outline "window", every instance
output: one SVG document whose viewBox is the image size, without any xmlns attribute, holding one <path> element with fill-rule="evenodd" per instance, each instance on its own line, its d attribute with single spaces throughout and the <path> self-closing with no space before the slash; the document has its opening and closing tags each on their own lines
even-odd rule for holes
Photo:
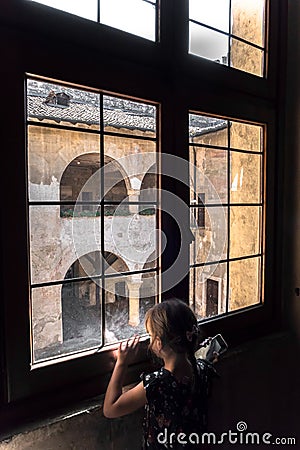
<svg viewBox="0 0 300 450">
<path fill-rule="evenodd" d="M 206 307 L 206 314 L 204 314 L 208 317 L 213 316 L 218 314 L 218 300 L 219 300 L 218 296 L 219 282 L 212 279 L 207 279 L 206 284 L 206 296 L 207 300 Z"/>
<path fill-rule="evenodd" d="M 205 214 L 207 218 L 205 232 L 201 225 L 193 228 L 194 240 L 191 246 L 191 268 L 190 281 L 191 302 L 200 318 L 232 311 L 262 302 L 263 298 L 261 281 L 264 263 L 263 254 L 264 242 L 263 217 L 265 205 L 263 188 L 264 184 L 264 126 L 196 114 L 190 114 L 190 182 L 191 210 L 203 209 L 203 205 L 195 207 L 193 201 L 196 189 L 201 189 L 204 193 Z M 220 279 L 221 289 L 220 301 L 223 306 L 221 310 L 212 306 L 212 299 L 219 298 L 215 293 L 217 288 L 212 289 L 212 274 Z M 207 290 L 202 288 L 207 282 Z"/>
<path fill-rule="evenodd" d="M 265 36 L 266 24 L 266 0 L 189 0 L 190 37 L 189 44 L 189 53 L 212 60 L 218 63 L 251 73 L 258 76 L 265 76 L 265 62 L 266 40 Z"/>
<path fill-rule="evenodd" d="M 157 23 L 158 9 L 157 0 L 92 0 L 84 1 L 78 0 L 74 1 L 66 0 L 32 0 L 47 6 L 48 6 L 94 21 L 125 31 L 152 41 L 156 41 L 157 29 Z"/>
<path fill-rule="evenodd" d="M 191 204 L 196 205 L 198 206 L 194 208 L 191 208 L 191 212 L 193 213 L 191 217 L 191 227 L 194 228 L 205 228 L 205 210 L 204 206 L 205 202 L 205 193 L 200 193 L 196 194 L 196 187 L 194 186 L 193 185 L 194 199 L 191 200 Z"/>
<path fill-rule="evenodd" d="M 79 356 L 81 352 L 95 350 L 138 333 L 144 334 L 143 322 L 145 311 L 154 303 L 140 300 L 145 298 L 155 300 L 157 293 L 158 266 L 154 260 L 151 267 L 144 268 L 150 255 L 156 252 L 159 244 L 156 238 L 149 238 L 154 234 L 158 224 L 156 189 L 157 179 L 156 106 L 96 92 L 59 85 L 28 77 L 27 81 L 28 147 L 28 177 L 31 289 L 32 365 L 48 362 L 70 355 Z M 60 98 L 56 92 L 66 91 L 62 98 L 69 99 L 68 109 L 52 110 L 52 99 Z"/>
</svg>

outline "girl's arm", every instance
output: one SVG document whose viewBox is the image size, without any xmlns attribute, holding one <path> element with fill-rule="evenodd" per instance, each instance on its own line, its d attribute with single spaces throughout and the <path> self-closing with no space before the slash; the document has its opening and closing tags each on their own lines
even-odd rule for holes
<svg viewBox="0 0 300 450">
<path fill-rule="evenodd" d="M 142 381 L 133 388 L 123 394 L 122 391 L 123 383 L 130 358 L 136 354 L 136 347 L 140 337 L 134 337 L 130 343 L 129 340 L 125 343 L 125 348 L 121 343 L 118 350 L 117 361 L 110 381 L 107 390 L 105 397 L 103 411 L 104 415 L 108 418 L 116 418 L 130 413 L 145 405 L 146 401 L 146 396 Z"/>
</svg>

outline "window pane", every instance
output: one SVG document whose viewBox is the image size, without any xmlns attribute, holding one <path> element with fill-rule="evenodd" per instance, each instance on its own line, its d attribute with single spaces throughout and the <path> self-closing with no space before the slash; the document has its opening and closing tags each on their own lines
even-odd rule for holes
<svg viewBox="0 0 300 450">
<path fill-rule="evenodd" d="M 78 16 L 92 20 L 97 21 L 97 0 L 85 0 L 84 2 L 80 1 L 68 0 L 33 0 L 42 4 L 64 11 L 71 13 Z"/>
<path fill-rule="evenodd" d="M 155 137 L 156 133 L 156 107 L 151 105 L 110 96 L 104 96 L 103 100 L 104 106 L 104 125 L 105 131 L 111 131 L 134 135 L 140 135 L 151 137 Z"/>
<path fill-rule="evenodd" d="M 205 204 L 220 203 L 227 203 L 228 199 L 227 170 L 227 160 L 228 152 L 224 150 L 218 149 L 205 148 L 190 146 L 190 200 L 192 204 L 199 204 L 197 197 L 200 193 L 204 194 Z"/>
<path fill-rule="evenodd" d="M 227 255 L 227 208 L 212 207 L 210 208 L 203 208 L 203 213 L 201 208 L 191 208 L 191 230 L 195 239 L 191 244 L 190 250 L 191 264 L 210 262 L 213 262 L 226 259 Z M 204 221 L 199 225 L 199 223 L 199 219 Z M 202 219 L 201 214 L 205 214 Z"/>
<path fill-rule="evenodd" d="M 229 33 L 229 0 L 189 0 L 189 18 L 223 31 Z"/>
<path fill-rule="evenodd" d="M 230 66 L 237 69 L 262 77 L 264 68 L 264 51 L 240 41 L 236 39 L 231 39 L 231 54 Z"/>
<path fill-rule="evenodd" d="M 215 146 L 228 147 L 228 121 L 214 117 L 202 115 L 194 114 L 189 114 L 189 139 L 190 143 L 205 144 Z"/>
<path fill-rule="evenodd" d="M 230 311 L 256 304 L 260 302 L 261 282 L 261 258 L 251 258 L 243 260 L 229 262 L 229 283 L 230 287 L 229 292 L 229 309 Z"/>
<path fill-rule="evenodd" d="M 230 182 L 231 187 L 230 198 L 231 203 L 259 203 L 261 200 L 261 164 L 262 156 L 249 153 L 236 152 L 232 151 L 230 154 L 231 167 L 230 172 L 231 177 Z"/>
<path fill-rule="evenodd" d="M 95 251 L 99 248 L 100 232 L 101 223 L 100 217 L 95 215 L 95 208 L 90 217 L 85 213 L 80 217 L 75 217 L 71 214 L 68 216 L 60 217 L 60 205 L 43 205 L 41 206 L 30 206 L 29 211 L 30 248 L 31 278 L 33 284 L 61 280 L 68 278 L 83 276 L 97 275 L 97 268 L 91 272 L 87 269 L 85 260 L 79 260 L 84 270 L 90 272 L 86 275 L 79 267 L 75 267 L 74 265 L 78 259 Z"/>
<path fill-rule="evenodd" d="M 142 0 L 100 0 L 100 22 L 113 27 L 136 35 L 150 40 L 155 41 L 156 17 L 156 12 L 155 5 L 149 3 Z"/>
<path fill-rule="evenodd" d="M 99 94 L 92 92 L 70 88 L 62 85 L 29 79 L 27 82 L 27 115 L 28 119 L 40 122 L 41 121 L 58 125 L 64 125 L 78 127 L 78 126 L 93 129 L 99 129 L 100 123 Z"/>
<path fill-rule="evenodd" d="M 265 0 L 231 0 L 232 20 L 232 27 L 231 31 L 233 35 L 240 37 L 250 42 L 263 47 L 264 45 L 265 13 Z"/>
<path fill-rule="evenodd" d="M 195 24 L 190 22 L 189 30 L 190 34 L 189 43 L 189 53 L 206 58 L 222 64 L 228 65 L 228 36 L 218 32 L 209 29 L 200 25 Z"/>
<path fill-rule="evenodd" d="M 258 152 L 263 152 L 263 127 L 259 125 L 255 125 L 232 121 L 230 124 L 230 147 L 232 148 L 251 151 Z"/>
<path fill-rule="evenodd" d="M 125 138 L 109 135 L 104 137 L 105 166 L 104 169 L 104 197 L 105 201 L 110 202 L 114 201 L 123 202 L 156 201 L 157 184 L 156 173 L 156 142 L 134 138 Z M 124 209 L 129 208 L 124 205 Z"/>
<path fill-rule="evenodd" d="M 225 263 L 200 267 L 190 269 L 190 305 L 194 310 L 198 319 L 209 317 L 224 313 L 226 310 L 227 275 L 227 264 Z"/>
<path fill-rule="evenodd" d="M 91 349 L 102 345 L 101 304 L 101 291 L 95 282 L 89 280 L 85 281 L 53 285 L 32 289 L 31 300 L 32 310 L 33 362 L 35 363 L 52 358 L 65 356 L 72 353 Z"/>
<path fill-rule="evenodd" d="M 144 317 L 147 310 L 156 303 L 156 299 L 158 291 L 157 286 L 157 277 L 156 272 L 147 272 L 149 273 L 131 275 L 120 277 L 106 278 L 105 283 L 105 308 L 106 314 L 105 318 L 106 326 L 106 332 L 105 334 L 106 344 L 131 337 L 135 334 L 144 334 L 146 331 L 144 325 Z"/>
<path fill-rule="evenodd" d="M 261 217 L 261 207 L 245 206 L 230 207 L 230 258 L 259 254 L 261 250 L 260 245 Z"/>
<path fill-rule="evenodd" d="M 116 261 L 107 273 L 123 272 L 141 270 L 145 268 L 145 265 L 158 246 L 157 223 L 156 207 L 152 205 L 140 205 L 122 205 L 122 214 L 118 214 L 118 208 L 109 216 L 105 216 L 105 232 L 104 239 L 105 251 L 111 253 L 112 257 L 111 261 Z"/>
<path fill-rule="evenodd" d="M 98 135 L 93 133 L 88 133 L 38 126 L 28 126 L 28 173 L 29 201 L 74 201 L 83 199 L 79 195 L 81 191 L 90 189 L 93 193 L 92 199 L 96 201 L 100 199 L 99 190 L 100 185 L 98 169 L 99 167 L 99 155 L 100 139 Z"/>
</svg>

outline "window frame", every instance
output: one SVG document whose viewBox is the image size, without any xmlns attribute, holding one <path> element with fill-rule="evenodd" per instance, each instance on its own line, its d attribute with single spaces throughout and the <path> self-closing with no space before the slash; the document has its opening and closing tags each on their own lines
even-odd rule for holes
<svg viewBox="0 0 300 450">
<path fill-rule="evenodd" d="M 1 78 L 6 86 L 3 99 L 7 107 L 3 123 L 4 129 L 17 131 L 13 136 L 3 135 L 3 148 L 8 148 L 7 159 L 3 162 L 2 193 L 11 185 L 11 197 L 3 198 L 3 209 L 6 213 L 5 221 L 1 221 L 2 292 L 3 296 L 1 326 L 1 400 L 0 415 L 3 429 L 6 433 L 27 421 L 48 416 L 55 411 L 99 395 L 104 392 L 111 373 L 112 350 L 30 371 L 30 327 L 28 309 L 28 277 L 26 189 L 27 182 L 26 161 L 24 78 L 26 73 L 33 74 L 80 86 L 85 86 L 161 104 L 159 130 L 161 150 L 188 160 L 188 111 L 200 111 L 204 113 L 263 123 L 267 126 L 266 205 L 265 278 L 265 304 L 261 307 L 255 307 L 204 322 L 203 329 L 207 335 L 222 332 L 231 346 L 280 327 L 281 298 L 276 293 L 280 292 L 280 253 L 282 194 L 276 180 L 282 178 L 282 169 L 278 164 L 278 113 L 282 107 L 279 88 L 284 52 L 287 5 L 279 0 L 269 1 L 268 78 L 263 79 L 188 54 L 188 2 L 181 0 L 160 0 L 160 38 L 158 42 L 152 42 L 58 10 L 50 10 L 46 6 L 24 0 L 4 0 L 3 11 L 0 21 L 0 34 L 3 43 L 9 39 L 10 45 L 3 47 L 3 60 L 8 61 Z M 162 228 L 168 238 L 176 243 L 161 256 L 162 273 L 174 261 L 180 240 L 176 228 L 167 217 L 162 216 Z M 150 366 L 144 342 L 138 360 L 129 368 L 126 383 L 136 381 L 141 371 Z M 169 189 L 189 204 L 189 190 L 163 177 L 161 181 L 161 189 Z M 164 297 L 171 295 L 186 298 L 189 280 L 187 275 L 171 292 L 165 292 Z M 189 242 L 183 240 L 182 265 L 189 266 Z M 22 220 L 15 221 L 15 209 Z M 85 63 L 78 65 L 78 54 Z"/>
<path fill-rule="evenodd" d="M 38 351 L 35 345 L 34 317 L 36 308 L 33 293 L 41 289 L 48 288 L 54 286 L 61 288 L 82 283 L 88 278 L 88 274 L 82 276 L 39 279 L 33 268 L 35 240 L 30 237 L 31 230 L 35 228 L 35 221 L 30 219 L 30 212 L 39 207 L 46 208 L 46 215 L 48 211 L 47 208 L 66 206 L 72 208 L 74 212 L 86 202 L 81 198 L 79 207 L 77 203 L 76 196 L 72 195 L 70 199 L 50 200 L 46 200 L 32 197 L 28 194 L 27 210 L 28 218 L 28 241 L 30 289 L 30 316 L 31 338 L 31 364 L 32 370 L 46 365 L 60 363 L 68 360 L 82 357 L 99 352 L 107 351 L 116 346 L 116 342 L 105 342 L 106 318 L 105 306 L 106 291 L 105 286 L 107 281 L 116 279 L 116 274 L 105 273 L 104 263 L 95 276 L 95 280 L 100 280 L 99 285 L 96 281 L 97 287 L 100 291 L 100 308 L 102 315 L 99 321 L 101 340 L 98 346 L 95 342 L 90 348 L 80 349 L 71 348 L 60 354 L 58 350 L 53 349 L 53 355 L 37 357 Z M 99 169 L 105 168 L 106 146 L 106 139 L 112 138 L 123 139 L 128 142 L 132 141 L 143 142 L 153 144 L 153 153 L 155 150 L 155 163 L 158 170 L 155 176 L 158 185 L 160 180 L 159 173 L 160 163 L 158 122 L 159 116 L 159 104 L 141 101 L 141 105 L 147 105 L 155 109 L 155 129 L 150 136 L 145 136 L 141 133 L 133 134 L 118 130 L 106 130 L 104 117 L 105 111 L 105 100 L 108 95 L 110 99 L 121 100 L 130 100 L 112 92 L 93 91 L 86 87 L 81 91 L 99 95 L 99 125 L 96 129 L 88 130 L 82 126 L 66 125 L 69 119 L 62 119 L 60 124 L 53 123 L 57 118 L 51 119 L 51 123 L 47 122 L 37 121 L 35 114 L 31 115 L 28 100 L 30 98 L 31 82 L 45 83 L 50 82 L 53 89 L 73 88 L 73 86 L 63 82 L 52 85 L 53 80 L 25 74 L 25 87 L 27 125 L 26 130 L 28 168 L 27 192 L 31 192 L 29 187 L 31 175 L 30 152 L 31 142 L 31 132 L 34 136 L 35 130 L 50 130 L 59 136 L 61 132 L 73 132 L 77 135 L 81 133 L 85 136 L 98 136 L 99 140 L 95 148 L 95 152 L 99 157 Z M 95 204 L 102 212 L 96 220 L 101 223 L 101 229 L 105 230 L 106 207 L 115 206 L 122 202 L 121 200 L 116 201 L 106 198 L 107 193 L 102 182 L 106 178 L 101 176 L 101 180 L 96 176 L 99 186 L 98 198 L 90 201 L 95 215 Z M 159 257 L 154 268 L 124 269 L 121 278 L 129 280 L 132 275 L 157 274 L 156 286 L 160 281 Z M 160 226 L 159 197 L 155 200 L 138 201 L 138 207 L 147 204 L 156 207 L 155 217 L 156 229 Z M 101 251 L 104 259 L 107 252 L 105 244 L 105 231 L 101 234 L 100 243 Z M 67 168 L 80 156 L 76 156 L 63 171 L 64 175 Z M 64 215 L 59 214 L 59 220 L 68 220 Z M 124 204 L 129 207 L 131 202 L 126 200 Z M 63 294 L 62 296 L 62 322 L 63 318 Z M 117 159 L 110 155 L 117 165 Z M 62 350 L 64 346 L 64 339 L 60 348 Z M 35 149 L 36 141 L 31 143 Z M 94 214 L 91 220 L 96 219 Z M 56 172 L 56 178 L 60 178 Z M 48 242 L 46 237 L 44 242 Z M 74 96 L 75 92 L 71 91 Z"/>
</svg>

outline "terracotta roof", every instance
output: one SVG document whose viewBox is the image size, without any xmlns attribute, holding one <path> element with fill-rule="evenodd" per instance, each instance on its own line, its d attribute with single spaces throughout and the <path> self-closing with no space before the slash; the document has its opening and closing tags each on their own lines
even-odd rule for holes
<svg viewBox="0 0 300 450">
<path fill-rule="evenodd" d="M 45 82 L 29 79 L 27 83 L 27 103 L 28 119 L 53 120 L 59 123 L 62 121 L 75 124 L 100 125 L 100 95 L 96 92 L 81 90 Z M 105 126 L 111 126 L 117 128 L 125 128 L 135 130 L 154 132 L 156 125 L 156 110 L 155 106 L 111 96 L 103 95 L 103 118 Z M 190 115 L 190 122 L 189 131 L 191 137 L 225 128 L 227 125 L 227 121 L 196 115 Z M 46 99 L 54 92 L 55 94 L 62 93 L 67 94 L 70 98 L 69 106 L 65 106 L 58 104 L 45 103 Z"/>
</svg>

